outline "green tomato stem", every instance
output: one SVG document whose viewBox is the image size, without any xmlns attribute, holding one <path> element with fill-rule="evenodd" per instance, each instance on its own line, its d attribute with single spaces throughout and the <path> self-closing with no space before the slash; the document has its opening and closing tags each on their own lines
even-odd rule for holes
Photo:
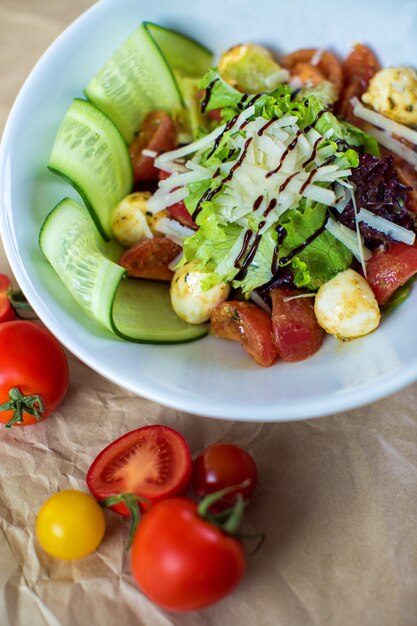
<svg viewBox="0 0 417 626">
<path fill-rule="evenodd" d="M 130 549 L 138 525 L 141 517 L 141 513 L 139 503 L 143 502 L 147 504 L 152 504 L 148 498 L 143 497 L 130 493 L 123 493 L 111 496 L 104 499 L 99 502 L 100 506 L 104 508 L 108 508 L 120 504 L 124 504 L 128 510 L 131 518 L 131 522 L 128 541 L 126 548 L 126 550 Z"/>
<path fill-rule="evenodd" d="M 239 489 L 243 489 L 250 484 L 250 480 L 248 479 L 238 485 L 234 485 L 205 496 L 198 505 L 197 510 L 198 515 L 214 524 L 228 534 L 235 535 L 243 514 L 246 504 L 240 492 L 236 496 L 236 501 L 233 507 L 225 510 L 216 515 L 210 513 L 210 508 L 225 496 L 235 492 Z"/>
<path fill-rule="evenodd" d="M 16 423 L 23 423 L 24 419 L 24 413 L 34 416 L 36 420 L 42 419 L 45 408 L 43 400 L 40 395 L 33 395 L 27 396 L 23 395 L 18 387 L 14 387 L 9 390 L 9 400 L 0 405 L 0 412 L 10 410 L 14 412 L 13 416 L 6 425 L 6 428 L 9 428 Z"/>
</svg>

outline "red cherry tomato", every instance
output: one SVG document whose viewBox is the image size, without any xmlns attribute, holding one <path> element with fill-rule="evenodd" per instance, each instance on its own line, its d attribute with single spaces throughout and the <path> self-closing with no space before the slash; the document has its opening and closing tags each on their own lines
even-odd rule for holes
<svg viewBox="0 0 417 626">
<path fill-rule="evenodd" d="M 315 316 L 312 298 L 298 298 L 286 300 L 297 294 L 296 290 L 280 288 L 271 289 L 272 311 L 272 323 L 275 341 L 280 357 L 284 360 L 293 362 L 303 360 L 314 354 L 321 346 L 324 336 L 324 331 L 318 324 Z"/>
<path fill-rule="evenodd" d="M 417 245 L 407 245 L 403 243 L 392 243 L 387 250 L 381 249 L 374 252 L 373 255 L 366 265 L 367 273 L 367 280 L 371 287 L 379 304 L 384 304 L 398 288 L 404 284 L 413 276 L 417 273 Z"/>
<path fill-rule="evenodd" d="M 239 492 L 246 501 L 250 499 L 257 483 L 257 468 L 252 456 L 245 450 L 236 444 L 219 442 L 207 447 L 199 454 L 194 462 L 192 483 L 196 494 L 201 498 L 211 493 L 246 482 L 248 483 L 245 487 L 236 489 L 216 503 L 216 508 L 223 508 L 232 506 L 236 500 L 236 496 Z"/>
<path fill-rule="evenodd" d="M 139 587 L 146 596 L 165 609 L 175 611 L 189 611 L 201 609 L 225 597 L 236 587 L 242 578 L 245 570 L 245 558 L 241 543 L 198 515 L 196 503 L 184 498 L 174 498 L 157 503 L 144 515 L 134 537 L 131 555 L 132 572 Z"/>
<path fill-rule="evenodd" d="M 277 358 L 277 351 L 273 339 L 271 320 L 267 313 L 255 305 L 250 303 L 238 301 L 226 301 L 216 306 L 213 310 L 210 319 L 212 330 L 216 336 L 240 342 L 244 348 L 255 362 L 259 365 L 267 367 L 273 364 Z"/>
<path fill-rule="evenodd" d="M 170 281 L 175 273 L 169 268 L 169 264 L 181 253 L 181 247 L 170 239 L 163 237 L 157 237 L 152 239 L 139 242 L 124 252 L 118 263 L 127 270 L 129 276 L 137 278 L 142 278 L 154 280 Z"/>
<path fill-rule="evenodd" d="M 7 425 L 24 425 L 33 424 L 45 418 L 58 407 L 64 397 L 68 387 L 69 376 L 67 359 L 64 350 L 52 334 L 44 328 L 29 321 L 11 321 L 0 324 L 0 352 L 1 356 L 0 375 L 0 422 Z M 14 412 L 12 405 L 18 409 L 21 404 L 23 410 L 20 418 L 18 410 Z M 42 402 L 45 408 L 42 412 Z"/>
<path fill-rule="evenodd" d="M 174 149 L 177 143 L 176 128 L 172 120 L 168 114 L 163 111 L 153 111 L 148 114 L 143 121 L 139 132 L 129 147 L 129 152 L 132 163 L 135 181 L 151 181 L 157 179 L 159 171 L 154 165 L 154 158 L 142 154 L 143 150 L 146 149 L 157 152 L 166 152 Z"/>
<path fill-rule="evenodd" d="M 166 498 L 185 493 L 191 481 L 192 461 L 188 444 L 177 431 L 162 425 L 150 425 L 131 431 L 113 442 L 100 452 L 89 468 L 86 479 L 88 487 L 97 500 L 102 500 L 111 496 L 126 493 L 144 497 L 154 503 Z M 125 504 L 122 502 L 109 508 L 127 517 L 130 513 Z M 141 504 L 142 509 L 147 507 Z"/>
<path fill-rule="evenodd" d="M 11 286 L 11 282 L 8 276 L 0 273 L 0 323 L 14 320 L 16 319 L 16 315 L 8 297 L 8 293 Z"/>
</svg>

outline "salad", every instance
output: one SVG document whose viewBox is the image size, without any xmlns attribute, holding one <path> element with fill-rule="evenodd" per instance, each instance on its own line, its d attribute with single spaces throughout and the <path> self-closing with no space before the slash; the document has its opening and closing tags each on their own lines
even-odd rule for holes
<svg viewBox="0 0 417 626">
<path fill-rule="evenodd" d="M 111 331 L 132 341 L 172 343 L 195 340 L 210 331 L 219 337 L 240 342 L 255 363 L 267 367 L 279 360 L 300 361 L 318 352 L 326 333 L 346 341 L 369 334 L 379 326 L 382 314 L 406 298 L 417 269 L 416 221 L 417 203 L 417 130 L 417 74 L 412 68 L 381 68 L 373 51 L 358 43 L 344 60 L 323 49 L 301 49 L 276 60 L 268 50 L 256 44 L 240 44 L 224 52 L 215 66 L 211 53 L 193 40 L 153 24 L 143 23 L 95 76 L 85 90 L 86 100 L 75 99 L 64 119 L 52 150 L 49 168 L 69 181 L 82 196 L 85 206 L 67 197 L 46 218 L 39 237 L 42 250 L 80 305 Z"/>
</svg>

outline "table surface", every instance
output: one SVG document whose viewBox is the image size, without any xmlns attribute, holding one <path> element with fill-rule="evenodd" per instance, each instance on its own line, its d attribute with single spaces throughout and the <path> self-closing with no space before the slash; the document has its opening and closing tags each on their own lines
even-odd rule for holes
<svg viewBox="0 0 417 626">
<path fill-rule="evenodd" d="M 70 389 L 58 412 L 34 428 L 1 430 L 0 511 L 0 623 L 4 626 L 83 626 L 87 623 L 141 625 L 268 626 L 352 625 L 371 626 L 416 626 L 417 615 L 417 385 L 364 408 L 324 418 L 287 424 L 239 423 L 204 419 L 174 411 L 137 397 L 104 380 L 69 354 L 71 377 Z M 85 473 L 96 453 L 115 438 L 132 429 L 151 423 L 171 424 L 187 437 L 194 455 L 206 445 L 220 439 L 244 445 L 253 455 L 259 468 L 259 487 L 246 516 L 245 531 L 265 531 L 266 543 L 255 556 L 248 556 L 247 575 L 237 591 L 220 603 L 201 612 L 179 615 L 162 612 L 139 593 L 131 576 L 128 556 L 124 549 L 128 529 L 114 513 L 106 513 L 108 528 L 104 542 L 96 553 L 76 563 L 54 561 L 40 550 L 33 535 L 36 513 L 44 500 L 59 489 L 78 488 L 85 490 Z M 18 90 L 42 52 L 70 22 L 93 3 L 88 0 L 0 0 L 0 130 L 4 124 Z M 0 251 L 0 272 L 10 271 L 2 247 Z"/>
</svg>

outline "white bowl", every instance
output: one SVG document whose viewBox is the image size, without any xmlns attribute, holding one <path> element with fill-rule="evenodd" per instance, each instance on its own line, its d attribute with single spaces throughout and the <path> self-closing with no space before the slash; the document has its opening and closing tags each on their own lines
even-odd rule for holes
<svg viewBox="0 0 417 626">
<path fill-rule="evenodd" d="M 393 5 L 391 0 L 353 0 L 349 2 L 305 0 L 192 0 L 147 2 L 135 0 L 102 0 L 73 23 L 48 50 L 28 78 L 15 103 L 3 137 L 0 156 L 1 204 L 1 231 L 6 252 L 18 282 L 41 319 L 70 351 L 103 376 L 139 395 L 182 410 L 207 416 L 256 421 L 290 420 L 323 415 L 363 405 L 393 392 L 417 379 L 417 288 L 405 304 L 386 319 L 375 333 L 363 339 L 344 344 L 328 338 L 319 353 L 310 359 L 296 364 L 279 363 L 266 370 L 252 363 L 240 346 L 210 337 L 194 343 L 174 346 L 140 345 L 119 340 L 99 327 L 79 309 L 39 250 L 38 235 L 44 216 L 65 195 L 73 195 L 66 184 L 45 169 L 56 132 L 73 97 L 81 96 L 83 88 L 112 52 L 145 19 L 184 31 L 218 53 L 234 43 L 249 41 L 261 42 L 278 51 L 289 52 L 301 47 L 329 47 L 345 55 L 352 44 L 359 41 L 369 44 L 379 55 L 384 65 L 412 64 L 417 57 L 417 5 L 414 0 L 402 0 Z"/>
</svg>

